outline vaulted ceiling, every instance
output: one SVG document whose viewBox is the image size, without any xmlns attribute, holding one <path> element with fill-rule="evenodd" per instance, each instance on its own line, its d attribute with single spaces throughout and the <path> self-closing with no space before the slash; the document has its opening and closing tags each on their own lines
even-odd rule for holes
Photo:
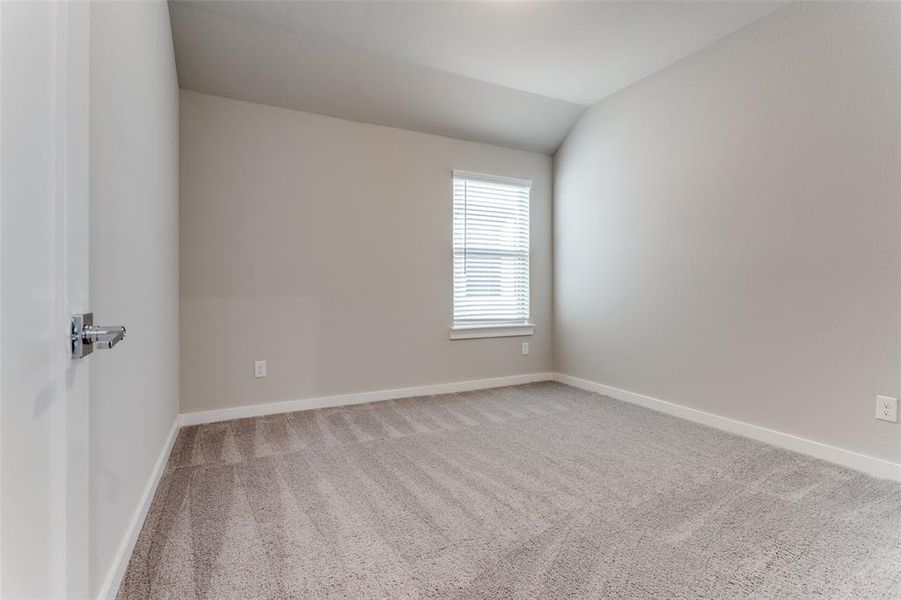
<svg viewBox="0 0 901 600">
<path fill-rule="evenodd" d="M 778 9 L 782 2 L 373 2 L 193 1 L 179 0 L 170 4 L 180 87 L 221 96 L 544 153 L 552 153 L 587 106 L 592 104 Z"/>
</svg>

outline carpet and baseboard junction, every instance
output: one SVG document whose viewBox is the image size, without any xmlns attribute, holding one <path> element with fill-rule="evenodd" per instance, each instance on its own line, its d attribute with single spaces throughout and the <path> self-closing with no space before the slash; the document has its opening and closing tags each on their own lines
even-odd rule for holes
<svg viewBox="0 0 901 600">
<path fill-rule="evenodd" d="M 552 381 L 516 386 L 270 415 L 181 428 L 118 591 L 118 598 L 808 598 L 901 598 L 901 484 Z"/>
</svg>

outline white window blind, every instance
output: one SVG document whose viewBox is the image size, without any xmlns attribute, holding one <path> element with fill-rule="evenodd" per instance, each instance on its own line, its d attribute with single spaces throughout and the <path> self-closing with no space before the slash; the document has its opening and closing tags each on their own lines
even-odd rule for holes
<svg viewBox="0 0 901 600">
<path fill-rule="evenodd" d="M 454 327 L 485 327 L 529 324 L 530 235 L 529 210 L 531 181 L 454 171 L 453 178 L 453 285 Z"/>
</svg>

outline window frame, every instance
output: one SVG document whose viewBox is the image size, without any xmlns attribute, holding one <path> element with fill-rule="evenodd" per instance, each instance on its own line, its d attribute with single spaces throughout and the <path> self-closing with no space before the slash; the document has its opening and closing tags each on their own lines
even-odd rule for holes
<svg viewBox="0 0 901 600">
<path fill-rule="evenodd" d="M 466 179 L 524 187 L 528 189 L 528 227 L 529 225 L 527 276 L 528 280 L 527 294 L 528 306 L 528 314 L 526 320 L 504 321 L 477 323 L 466 323 L 453 320 L 455 309 L 455 296 L 453 292 L 455 284 L 453 234 L 451 244 L 451 250 L 452 272 L 451 276 L 452 324 L 449 330 L 449 338 L 453 340 L 498 337 L 514 337 L 534 335 L 535 326 L 531 317 L 531 273 L 532 259 L 531 220 L 531 196 L 532 180 L 461 170 L 453 170 L 451 181 L 451 211 L 453 216 L 454 204 L 454 179 Z M 454 220 L 452 215 L 452 229 Z"/>
</svg>

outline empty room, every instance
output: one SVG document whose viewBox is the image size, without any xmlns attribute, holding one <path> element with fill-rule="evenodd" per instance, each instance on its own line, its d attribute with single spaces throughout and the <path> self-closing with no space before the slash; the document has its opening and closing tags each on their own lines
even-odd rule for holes
<svg viewBox="0 0 901 600">
<path fill-rule="evenodd" d="M 901 2 L 667 1 L 18 1 L 0 2 L 0 598 L 167 599 L 901 599 Z"/>
</svg>

